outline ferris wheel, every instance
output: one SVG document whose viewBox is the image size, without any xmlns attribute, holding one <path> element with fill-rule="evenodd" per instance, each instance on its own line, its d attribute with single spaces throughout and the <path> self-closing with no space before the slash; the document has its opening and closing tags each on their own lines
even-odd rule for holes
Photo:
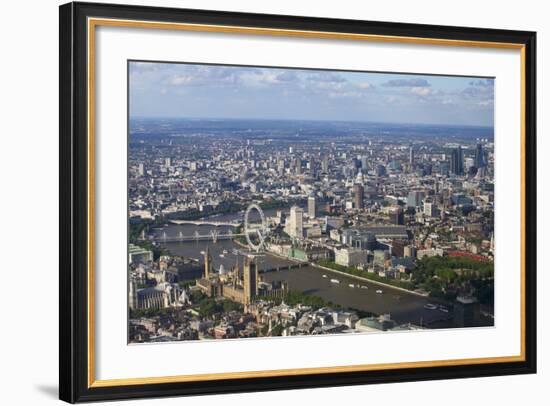
<svg viewBox="0 0 550 406">
<path fill-rule="evenodd" d="M 263 247 L 269 230 L 267 224 L 264 213 L 258 204 L 252 203 L 247 208 L 244 215 L 244 233 L 249 246 L 252 251 L 259 252 Z M 250 213 L 254 211 L 254 210 L 258 212 L 260 219 L 260 223 L 251 223 L 249 217 L 250 217 Z M 250 237 L 255 237 L 254 240 Z"/>
</svg>

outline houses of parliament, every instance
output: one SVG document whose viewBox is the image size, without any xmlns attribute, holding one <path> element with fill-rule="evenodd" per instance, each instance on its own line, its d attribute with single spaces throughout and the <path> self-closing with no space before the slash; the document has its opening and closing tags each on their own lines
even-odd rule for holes
<svg viewBox="0 0 550 406">
<path fill-rule="evenodd" d="M 286 281 L 273 282 L 269 283 L 265 282 L 260 275 L 255 257 L 246 255 L 245 256 L 242 272 L 238 266 L 233 267 L 231 271 L 225 271 L 222 267 L 218 273 L 212 271 L 212 259 L 208 247 L 204 254 L 204 268 L 203 277 L 196 281 L 196 286 L 209 297 L 221 298 L 225 298 L 243 305 L 246 312 L 256 298 L 277 298 L 284 297 L 288 292 L 288 285 Z"/>
</svg>

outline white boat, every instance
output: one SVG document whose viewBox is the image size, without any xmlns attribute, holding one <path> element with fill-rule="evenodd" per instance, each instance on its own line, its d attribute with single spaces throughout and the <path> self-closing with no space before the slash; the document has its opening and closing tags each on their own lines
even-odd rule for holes
<svg viewBox="0 0 550 406">
<path fill-rule="evenodd" d="M 352 284 L 347 285 L 351 288 L 355 288 L 355 286 L 356 285 Z"/>
<path fill-rule="evenodd" d="M 225 248 L 223 251 L 223 254 L 227 254 L 228 252 Z"/>
<path fill-rule="evenodd" d="M 379 289 L 377 290 L 376 291 L 377 294 L 382 294 L 383 292 L 383 291 Z"/>
<path fill-rule="evenodd" d="M 200 251 L 200 254 L 203 255 L 205 254 L 205 251 Z"/>
<path fill-rule="evenodd" d="M 335 279 L 331 279 L 330 282 L 332 283 L 339 284 L 340 282 L 339 280 Z"/>
<path fill-rule="evenodd" d="M 368 286 L 364 285 L 361 285 L 361 289 L 368 289 Z"/>
<path fill-rule="evenodd" d="M 439 310 L 443 312 L 447 313 L 449 312 L 448 308 L 442 305 L 439 305 Z"/>
<path fill-rule="evenodd" d="M 323 278 L 327 278 L 327 275 L 325 274 L 322 275 Z"/>
<path fill-rule="evenodd" d="M 224 258 L 225 257 L 224 254 L 219 254 L 220 259 L 221 258 Z"/>
<path fill-rule="evenodd" d="M 429 303 L 425 305 L 424 304 L 424 308 L 429 310 L 433 310 L 437 309 L 437 305 Z"/>
</svg>

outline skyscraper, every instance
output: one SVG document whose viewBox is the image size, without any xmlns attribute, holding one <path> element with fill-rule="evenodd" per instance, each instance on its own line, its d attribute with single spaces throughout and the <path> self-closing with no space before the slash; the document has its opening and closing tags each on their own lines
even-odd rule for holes
<svg viewBox="0 0 550 406">
<path fill-rule="evenodd" d="M 414 150 L 412 145 L 410 145 L 409 150 L 409 164 L 413 165 L 414 163 Z"/>
<path fill-rule="evenodd" d="M 354 186 L 354 206 L 355 208 L 360 210 L 364 208 L 364 187 L 362 184 L 356 183 Z"/>
<path fill-rule="evenodd" d="M 285 161 L 282 159 L 280 159 L 277 164 L 277 167 L 279 175 L 282 176 L 284 174 L 285 166 Z"/>
<path fill-rule="evenodd" d="M 138 167 L 138 172 L 139 176 L 145 176 L 146 172 L 145 164 L 144 163 L 140 163 Z"/>
<path fill-rule="evenodd" d="M 443 176 L 448 177 L 449 175 L 449 166 L 448 162 L 441 162 L 440 165 L 440 175 Z"/>
<path fill-rule="evenodd" d="M 302 171 L 302 160 L 300 158 L 296 158 L 295 161 L 295 171 L 297 175 L 301 175 Z"/>
<path fill-rule="evenodd" d="M 435 203 L 430 199 L 425 199 L 424 202 L 424 215 L 428 217 L 434 217 L 436 216 Z"/>
<path fill-rule="evenodd" d="M 326 155 L 324 155 L 322 161 L 322 172 L 327 173 L 329 172 L 329 163 L 328 156 Z"/>
<path fill-rule="evenodd" d="M 481 168 L 486 166 L 485 161 L 485 159 L 483 147 L 481 143 L 477 143 L 476 146 L 475 153 L 474 164 L 476 168 Z"/>
<path fill-rule="evenodd" d="M 408 195 L 407 202 L 407 207 L 412 207 L 416 208 L 416 207 L 420 206 L 421 202 L 424 197 L 424 192 L 418 191 L 410 191 Z"/>
<path fill-rule="evenodd" d="M 391 224 L 398 225 L 404 225 L 404 215 L 403 211 L 401 207 L 392 207 L 389 211 L 389 219 Z"/>
<path fill-rule="evenodd" d="M 293 206 L 290 210 L 290 216 L 289 221 L 290 225 L 287 233 L 294 238 L 303 238 L 303 209 L 297 206 Z"/>
<path fill-rule="evenodd" d="M 454 148 L 451 152 L 451 167 L 450 169 L 452 174 L 457 175 L 463 175 L 464 171 L 464 158 L 462 149 L 460 145 L 458 147 Z"/>
<path fill-rule="evenodd" d="M 315 196 L 309 196 L 308 199 L 308 215 L 310 219 L 312 219 L 316 217 L 316 200 Z"/>
<path fill-rule="evenodd" d="M 364 154 L 361 158 L 361 167 L 365 173 L 368 169 L 368 157 L 365 155 Z"/>
</svg>

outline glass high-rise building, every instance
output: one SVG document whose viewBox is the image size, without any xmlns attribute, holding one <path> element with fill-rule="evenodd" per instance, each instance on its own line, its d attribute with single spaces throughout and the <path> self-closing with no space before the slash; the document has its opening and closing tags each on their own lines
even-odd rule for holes
<svg viewBox="0 0 550 406">
<path fill-rule="evenodd" d="M 457 175 L 463 175 L 464 173 L 464 157 L 463 152 L 461 146 L 458 146 L 451 151 L 451 165 L 450 169 L 452 174 Z"/>
<path fill-rule="evenodd" d="M 474 164 L 476 168 L 481 168 L 486 166 L 485 161 L 485 157 L 483 147 L 481 143 L 477 143 L 476 145 L 474 161 Z"/>
</svg>

